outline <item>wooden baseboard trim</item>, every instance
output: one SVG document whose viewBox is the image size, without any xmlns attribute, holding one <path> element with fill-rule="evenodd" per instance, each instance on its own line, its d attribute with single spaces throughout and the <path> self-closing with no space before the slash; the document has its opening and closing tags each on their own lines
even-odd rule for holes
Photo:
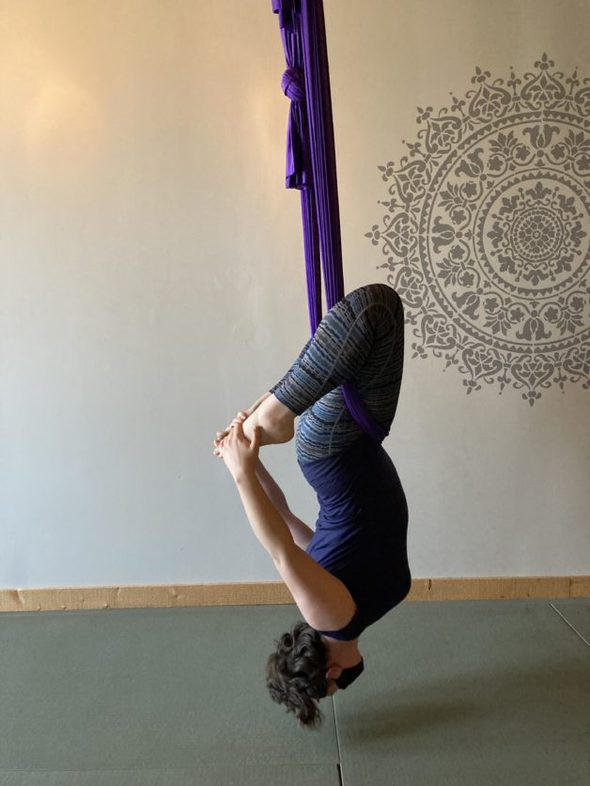
<svg viewBox="0 0 590 786">
<path fill-rule="evenodd" d="M 135 585 L 116 587 L 90 587 L 23 589 L 0 589 L 0 612 L 107 609 L 114 608 L 143 608 L 204 606 L 289 604 L 294 602 L 283 582 L 256 582 L 194 585 L 161 585 L 147 586 Z M 447 600 L 467 600 L 537 598 L 571 598 L 590 597 L 590 575 L 556 577 L 552 576 L 414 579 L 408 601 Z"/>
</svg>

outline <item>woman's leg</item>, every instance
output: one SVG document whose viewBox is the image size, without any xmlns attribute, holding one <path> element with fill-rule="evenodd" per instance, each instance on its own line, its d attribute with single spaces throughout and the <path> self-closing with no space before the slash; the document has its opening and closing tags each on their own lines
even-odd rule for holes
<svg viewBox="0 0 590 786">
<path fill-rule="evenodd" d="M 309 340 L 292 367 L 271 390 L 272 396 L 267 400 L 281 403 L 287 411 L 301 416 L 297 434 L 297 460 L 304 462 L 334 454 L 352 444 L 362 432 L 347 410 L 340 385 L 348 380 L 355 383 L 370 413 L 387 430 L 395 414 L 403 370 L 404 320 L 403 304 L 396 291 L 386 284 L 371 284 L 359 288 L 348 294 L 324 316 L 313 338 Z"/>
<path fill-rule="evenodd" d="M 294 437 L 294 422 L 296 415 L 272 394 L 269 394 L 260 405 L 243 423 L 243 431 L 247 439 L 252 440 L 255 428 L 260 426 L 260 446 L 289 442 Z"/>
</svg>

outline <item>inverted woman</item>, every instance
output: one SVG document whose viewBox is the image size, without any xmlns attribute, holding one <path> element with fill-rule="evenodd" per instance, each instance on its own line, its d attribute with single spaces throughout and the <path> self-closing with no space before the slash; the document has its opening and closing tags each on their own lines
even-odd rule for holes
<svg viewBox="0 0 590 786">
<path fill-rule="evenodd" d="M 361 430 L 345 406 L 341 385 L 352 380 L 372 417 L 388 432 L 396 412 L 403 371 L 404 339 L 404 308 L 398 293 L 386 284 L 369 284 L 352 291 L 330 309 L 287 373 L 247 411 L 239 412 L 228 428 L 216 434 L 214 453 L 223 459 L 234 480 L 252 530 L 273 561 L 304 619 L 281 636 L 267 662 L 267 684 L 273 701 L 284 704 L 305 726 L 316 726 L 321 719 L 318 700 L 350 685 L 365 669 L 359 643 L 362 632 L 407 597 L 412 582 L 407 555 L 408 506 L 396 468 L 384 448 Z M 292 513 L 282 491 L 260 461 L 259 450 L 262 445 L 288 442 L 294 435 L 297 416 L 296 451 L 299 468 L 318 496 L 319 512 L 314 531 Z"/>
</svg>

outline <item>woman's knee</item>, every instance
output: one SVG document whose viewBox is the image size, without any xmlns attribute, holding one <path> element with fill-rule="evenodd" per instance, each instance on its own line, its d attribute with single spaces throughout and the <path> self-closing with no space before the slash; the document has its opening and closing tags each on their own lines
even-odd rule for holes
<svg viewBox="0 0 590 786">
<path fill-rule="evenodd" d="M 396 308 L 400 300 L 398 293 L 394 288 L 387 284 L 378 282 L 364 285 L 352 291 L 344 297 L 355 310 L 365 309 L 367 306 L 380 305 L 384 305 Z"/>
<path fill-rule="evenodd" d="M 364 323 L 368 331 L 372 333 L 373 339 L 379 338 L 391 330 L 397 321 L 399 311 L 402 307 L 401 300 L 396 290 L 387 284 L 373 283 L 361 287 L 353 291 L 346 296 L 347 303 L 353 315 L 356 322 Z"/>
</svg>

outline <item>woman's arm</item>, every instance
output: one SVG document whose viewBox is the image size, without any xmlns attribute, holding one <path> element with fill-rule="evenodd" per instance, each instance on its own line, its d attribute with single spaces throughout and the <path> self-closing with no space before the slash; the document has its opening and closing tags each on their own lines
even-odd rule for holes
<svg viewBox="0 0 590 786">
<path fill-rule="evenodd" d="M 228 436 L 220 444 L 221 455 L 235 482 L 245 511 L 255 535 L 269 554 L 304 617 L 311 626 L 323 630 L 333 630 L 341 627 L 349 622 L 355 610 L 354 600 L 343 582 L 328 572 L 296 545 L 285 521 L 268 497 L 256 475 L 256 467 L 260 443 L 259 428 L 255 432 L 251 442 L 244 437 L 241 421 L 237 421 L 232 427 Z"/>
<path fill-rule="evenodd" d="M 256 474 L 260 482 L 272 503 L 281 512 L 289 510 L 287 501 L 284 493 L 258 457 L 255 468 Z"/>
<path fill-rule="evenodd" d="M 255 535 L 271 556 L 276 567 L 304 618 L 312 627 L 322 630 L 335 630 L 347 625 L 356 610 L 354 600 L 343 582 L 328 572 L 296 545 L 280 513 L 270 501 L 255 474 L 250 471 L 236 476 L 236 483 L 245 511 Z"/>
<path fill-rule="evenodd" d="M 305 550 L 313 537 L 314 531 L 309 527 L 290 510 L 287 500 L 282 490 L 258 458 L 256 466 L 256 474 L 264 490 L 272 503 L 276 508 L 285 521 L 297 546 Z"/>
<path fill-rule="evenodd" d="M 284 552 L 294 545 L 294 540 L 282 515 L 272 503 L 254 472 L 245 472 L 235 476 L 235 482 L 245 511 L 254 534 L 275 562 L 281 559 Z"/>
<path fill-rule="evenodd" d="M 256 474 L 271 502 L 279 512 L 287 525 L 296 544 L 305 551 L 315 533 L 309 527 L 290 510 L 284 493 L 261 462 L 258 455 L 255 468 Z M 224 439 L 223 434 L 218 432 L 215 442 L 214 455 L 222 456 L 220 446 Z M 240 422 L 243 428 L 247 416 L 245 412 L 238 412 L 232 424 Z M 231 428 L 231 423 L 224 433 L 228 434 Z"/>
</svg>

